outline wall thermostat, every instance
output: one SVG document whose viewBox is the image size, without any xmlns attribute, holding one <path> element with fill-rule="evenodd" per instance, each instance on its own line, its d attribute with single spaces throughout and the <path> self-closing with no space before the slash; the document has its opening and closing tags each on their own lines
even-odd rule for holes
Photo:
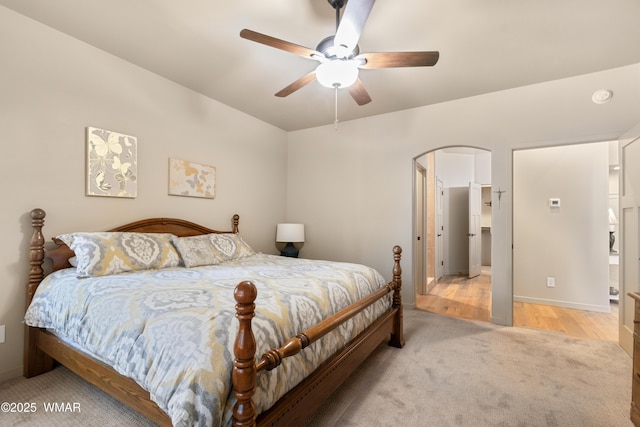
<svg viewBox="0 0 640 427">
<path fill-rule="evenodd" d="M 560 207 L 561 203 L 560 198 L 550 198 L 549 201 L 549 207 Z"/>
</svg>

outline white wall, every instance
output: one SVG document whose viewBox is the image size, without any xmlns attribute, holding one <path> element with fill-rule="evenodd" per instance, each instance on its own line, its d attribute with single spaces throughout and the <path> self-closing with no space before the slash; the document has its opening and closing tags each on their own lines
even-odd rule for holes
<svg viewBox="0 0 640 427">
<path fill-rule="evenodd" d="M 405 250 L 403 257 L 404 274 L 403 302 L 409 305 L 415 304 L 415 292 L 411 279 L 413 230 L 413 158 L 423 153 L 444 146 L 466 145 L 489 149 L 492 153 L 492 188 L 504 191 L 500 204 L 493 192 L 492 237 L 492 322 L 510 324 L 512 316 L 511 214 L 512 204 L 511 158 L 513 149 L 615 139 L 638 122 L 640 115 L 640 65 L 636 65 L 499 92 L 348 122 L 342 122 L 336 132 L 332 125 L 289 133 L 287 210 L 290 220 L 305 222 L 307 229 L 304 256 L 362 262 L 372 265 L 387 277 L 391 277 L 391 246 L 399 243 Z M 592 92 L 601 88 L 609 88 L 616 94 L 608 104 L 598 105 L 591 102 Z M 374 102 L 384 102 L 371 93 Z"/>
<path fill-rule="evenodd" d="M 286 177 L 287 141 L 285 132 L 255 119 L 19 15 L 0 6 L 0 125 L 3 156 L 0 185 L 3 201 L 0 213 L 0 233 L 4 241 L 0 251 L 0 324 L 6 325 L 6 342 L 0 345 L 0 380 L 21 375 L 25 292 L 28 275 L 28 243 L 31 231 L 29 211 L 37 207 L 47 210 L 44 233 L 47 239 L 64 231 L 106 229 L 123 223 L 154 216 L 183 218 L 215 228 L 230 229 L 232 214 L 240 214 L 240 232 L 256 250 L 274 253 L 275 224 L 286 219 Z M 134 199 L 84 197 L 85 126 L 94 126 L 138 136 L 138 197 Z M 169 156 L 217 166 L 216 198 L 212 200 L 167 196 Z"/>
<path fill-rule="evenodd" d="M 608 206 L 609 181 L 608 174 L 608 143 L 592 143 L 518 151 L 514 152 L 514 257 L 514 299 L 518 301 L 546 304 L 578 309 L 609 312 L 609 267 Z M 560 207 L 549 207 L 549 198 L 560 198 Z M 547 287 L 547 277 L 555 277 L 555 287 Z"/>
<path fill-rule="evenodd" d="M 451 147 L 445 150 L 440 150 L 436 151 L 436 175 L 442 179 L 444 187 L 458 187 L 467 186 L 471 182 L 477 183 L 483 185 L 491 185 L 491 152 L 469 148 Z M 470 150 L 468 153 L 456 152 L 461 150 Z"/>
<path fill-rule="evenodd" d="M 482 185 L 491 185 L 491 152 L 488 151 L 484 152 L 481 151 L 476 153 L 474 157 L 475 162 L 474 167 L 475 182 Z"/>
<path fill-rule="evenodd" d="M 444 188 L 453 187 L 468 187 L 470 182 L 475 182 L 476 162 L 476 158 L 475 154 L 465 154 L 444 152 L 439 149 L 436 153 L 436 176 L 442 180 Z"/>
</svg>

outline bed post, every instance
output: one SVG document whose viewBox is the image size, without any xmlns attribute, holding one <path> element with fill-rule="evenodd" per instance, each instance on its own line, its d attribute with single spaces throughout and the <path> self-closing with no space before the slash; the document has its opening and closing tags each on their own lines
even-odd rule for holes
<svg viewBox="0 0 640 427">
<path fill-rule="evenodd" d="M 405 343 L 403 331 L 403 310 L 401 294 L 402 282 L 402 271 L 400 263 L 402 248 L 396 244 L 393 249 L 394 257 L 393 278 L 394 290 L 392 307 L 397 310 L 394 321 L 393 330 L 389 344 L 398 348 L 402 348 Z"/>
<path fill-rule="evenodd" d="M 233 222 L 233 225 L 232 230 L 234 234 L 238 234 L 239 232 L 238 223 L 239 225 L 239 216 L 238 214 L 234 214 L 232 218 Z"/>
<path fill-rule="evenodd" d="M 44 271 L 42 267 L 44 260 L 44 239 L 42 231 L 46 214 L 44 210 L 40 209 L 32 209 L 31 214 L 33 231 L 30 241 L 29 259 L 30 263 L 29 279 L 27 287 L 25 311 L 30 304 L 37 288 L 44 277 Z M 53 368 L 53 361 L 48 355 L 37 349 L 36 342 L 35 330 L 25 324 L 24 350 L 23 363 L 23 375 L 28 378 L 49 371 Z"/>
<path fill-rule="evenodd" d="M 256 362 L 255 357 L 256 343 L 250 322 L 255 315 L 255 300 L 257 296 L 257 290 L 253 282 L 245 281 L 238 284 L 234 292 L 234 297 L 236 301 L 236 317 L 239 321 L 239 329 L 234 345 L 234 360 L 232 373 L 233 393 L 237 400 L 233 409 L 233 427 L 253 427 L 256 423 L 256 410 L 252 398 L 256 388 Z"/>
</svg>

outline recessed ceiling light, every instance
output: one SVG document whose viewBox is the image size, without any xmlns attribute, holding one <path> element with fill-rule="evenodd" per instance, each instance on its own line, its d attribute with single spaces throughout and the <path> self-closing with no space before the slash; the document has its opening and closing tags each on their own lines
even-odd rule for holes
<svg viewBox="0 0 640 427">
<path fill-rule="evenodd" d="M 593 94 L 592 99 L 592 101 L 597 104 L 603 104 L 607 102 L 612 98 L 613 94 L 614 93 L 610 90 L 598 90 Z"/>
</svg>

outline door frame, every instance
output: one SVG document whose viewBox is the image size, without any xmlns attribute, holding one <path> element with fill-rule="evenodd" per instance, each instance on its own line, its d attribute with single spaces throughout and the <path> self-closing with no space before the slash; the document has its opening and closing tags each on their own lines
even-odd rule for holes
<svg viewBox="0 0 640 427">
<path fill-rule="evenodd" d="M 442 180 L 436 176 L 435 193 L 435 212 L 434 216 L 435 228 L 435 248 L 434 246 L 435 256 L 434 260 L 435 264 L 435 272 L 434 276 L 436 281 L 444 275 L 444 241 L 445 237 L 444 222 L 444 192 Z"/>
<path fill-rule="evenodd" d="M 469 182 L 468 204 L 469 208 L 468 227 L 468 257 L 469 259 L 468 278 L 472 278 L 481 274 L 482 266 L 481 257 L 482 249 L 481 245 L 482 239 L 482 229 L 481 225 L 482 219 L 482 194 L 481 185 L 474 182 Z"/>
<path fill-rule="evenodd" d="M 628 276 L 635 276 L 634 279 L 638 282 L 640 265 L 638 261 L 640 249 L 638 239 L 638 230 L 640 226 L 640 214 L 638 206 L 640 202 L 640 195 L 629 192 L 625 185 L 625 148 L 633 143 L 640 144 L 640 123 L 622 135 L 618 140 L 618 148 L 620 169 L 619 174 L 619 248 L 620 255 L 619 276 L 619 344 L 629 355 L 633 355 L 635 301 L 626 294 L 639 291 L 638 284 L 627 283 Z M 628 218 L 625 210 L 630 210 Z"/>
<path fill-rule="evenodd" d="M 414 190 L 415 206 L 414 259 L 415 266 L 414 271 L 414 282 L 416 285 L 416 292 L 420 295 L 424 295 L 428 292 L 427 285 L 428 278 L 427 275 L 427 226 L 427 214 L 426 210 L 427 204 L 427 169 L 416 160 L 414 162 L 415 166 L 414 170 L 415 176 L 415 192 Z"/>
<path fill-rule="evenodd" d="M 419 220 L 417 213 L 417 208 L 418 198 L 416 197 L 417 187 L 417 168 L 418 160 L 429 153 L 435 153 L 436 151 L 454 148 L 466 148 L 490 153 L 492 160 L 492 164 L 490 173 L 492 183 L 494 179 L 493 164 L 493 158 L 494 154 L 491 149 L 477 146 L 463 145 L 446 145 L 427 150 L 412 158 L 412 238 L 413 244 L 411 245 L 413 261 L 411 266 L 412 270 L 412 277 L 416 280 L 421 273 L 417 271 L 415 258 L 417 253 L 416 245 L 418 229 L 417 224 Z M 414 302 L 418 293 L 419 286 L 414 286 Z M 494 312 L 494 299 L 492 296 L 491 303 L 491 312 Z M 424 272 L 429 269 L 425 262 Z M 427 207 L 424 211 L 426 216 L 429 208 Z M 427 174 L 431 173 L 427 168 Z M 425 216 L 425 221 L 429 220 Z M 420 283 L 415 280 L 414 283 Z M 502 322 L 493 322 L 497 324 Z M 424 199 L 426 204 L 426 196 Z M 493 240 L 493 236 L 490 238 Z M 421 240 L 424 242 L 424 238 Z M 493 278 L 492 285 L 493 287 Z"/>
</svg>

